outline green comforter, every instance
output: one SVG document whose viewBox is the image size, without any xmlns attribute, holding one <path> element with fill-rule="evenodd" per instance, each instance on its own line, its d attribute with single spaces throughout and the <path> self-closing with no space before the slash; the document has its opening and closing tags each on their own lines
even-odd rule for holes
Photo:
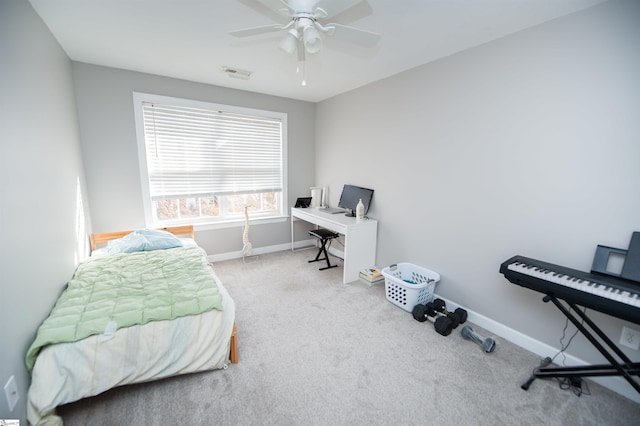
<svg viewBox="0 0 640 426">
<path fill-rule="evenodd" d="M 158 320 L 168 320 L 183 316 L 198 314 L 214 309 L 222 310 L 222 299 L 213 274 L 202 266 L 206 263 L 206 254 L 200 247 L 181 247 L 172 249 L 120 254 L 86 260 L 81 263 L 48 317 L 40 327 L 35 340 L 27 352 L 26 359 L 27 369 L 32 369 L 39 351 L 46 345 L 80 340 L 89 336 L 104 333 L 109 322 L 115 322 L 116 328 L 132 326 Z"/>
</svg>

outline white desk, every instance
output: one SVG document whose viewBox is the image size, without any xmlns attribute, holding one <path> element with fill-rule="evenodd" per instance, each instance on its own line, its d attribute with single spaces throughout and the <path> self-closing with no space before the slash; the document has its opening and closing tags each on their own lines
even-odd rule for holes
<svg viewBox="0 0 640 426">
<path fill-rule="evenodd" d="M 377 231 L 377 220 L 366 219 L 357 225 L 355 217 L 347 217 L 343 213 L 333 214 L 326 213 L 314 208 L 299 208 L 291 207 L 291 248 L 294 249 L 294 222 L 297 218 L 335 232 L 344 235 L 344 250 L 343 283 L 348 283 L 358 280 L 360 269 L 375 266 Z"/>
</svg>

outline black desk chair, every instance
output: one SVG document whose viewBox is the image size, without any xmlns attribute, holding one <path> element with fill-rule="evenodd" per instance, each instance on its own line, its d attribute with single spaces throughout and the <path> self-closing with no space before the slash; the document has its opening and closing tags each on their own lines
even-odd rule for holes
<svg viewBox="0 0 640 426">
<path fill-rule="evenodd" d="M 339 266 L 337 265 L 331 265 L 329 259 L 328 253 L 326 247 L 326 243 L 340 235 L 327 229 L 308 230 L 309 235 L 319 239 L 321 244 L 317 255 L 315 259 L 309 261 L 309 263 L 324 260 L 326 260 L 327 266 L 319 268 L 319 270 L 323 270 Z M 324 259 L 319 257 L 324 253 Z"/>
</svg>

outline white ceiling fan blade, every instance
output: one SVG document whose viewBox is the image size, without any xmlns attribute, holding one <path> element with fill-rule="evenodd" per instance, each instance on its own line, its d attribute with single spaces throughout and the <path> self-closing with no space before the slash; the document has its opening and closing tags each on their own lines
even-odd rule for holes
<svg viewBox="0 0 640 426">
<path fill-rule="evenodd" d="M 341 41 L 349 42 L 355 44 L 365 47 L 371 47 L 375 46 L 381 37 L 379 34 L 339 24 L 331 23 L 326 26 L 329 35 Z"/>
<path fill-rule="evenodd" d="M 282 0 L 256 0 L 262 4 L 266 7 L 280 14 L 287 16 L 293 11 L 286 1 Z"/>
<path fill-rule="evenodd" d="M 263 26 L 233 31 L 229 32 L 229 34 L 238 37 L 242 37 L 253 36 L 268 33 L 275 32 L 280 30 L 284 28 L 284 25 L 275 24 Z"/>
<path fill-rule="evenodd" d="M 363 1 L 361 0 L 319 0 L 315 6 L 313 10 L 321 9 L 326 12 L 326 16 L 322 16 L 321 19 L 330 18 L 337 15 Z"/>
</svg>

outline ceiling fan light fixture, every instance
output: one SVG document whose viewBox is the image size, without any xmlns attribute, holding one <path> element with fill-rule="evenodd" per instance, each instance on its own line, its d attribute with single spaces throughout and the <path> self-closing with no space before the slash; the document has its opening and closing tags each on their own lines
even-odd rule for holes
<svg viewBox="0 0 640 426">
<path fill-rule="evenodd" d="M 379 34 L 336 23 L 330 23 L 323 25 L 319 20 L 330 19 L 366 0 L 239 0 L 243 2 L 255 1 L 272 10 L 288 17 L 289 21 L 286 25 L 276 24 L 267 25 L 229 32 L 232 35 L 238 37 L 247 37 L 280 31 L 284 36 L 279 42 L 279 48 L 289 54 L 296 53 L 298 62 L 298 73 L 302 74 L 301 85 L 306 86 L 304 67 L 307 54 L 316 54 L 322 49 L 323 37 L 333 37 L 337 40 L 349 42 L 364 47 L 374 47 L 380 38 Z M 234 78 L 248 78 L 248 75 L 244 76 L 234 69 L 226 72 Z"/>
<path fill-rule="evenodd" d="M 316 53 L 321 50 L 322 44 L 322 39 L 320 35 L 315 26 L 311 25 L 304 28 L 303 33 L 303 37 L 305 49 L 310 54 Z"/>
<path fill-rule="evenodd" d="M 298 31 L 295 28 L 290 29 L 282 40 L 279 46 L 282 50 L 291 55 L 296 49 L 299 37 Z"/>
</svg>

